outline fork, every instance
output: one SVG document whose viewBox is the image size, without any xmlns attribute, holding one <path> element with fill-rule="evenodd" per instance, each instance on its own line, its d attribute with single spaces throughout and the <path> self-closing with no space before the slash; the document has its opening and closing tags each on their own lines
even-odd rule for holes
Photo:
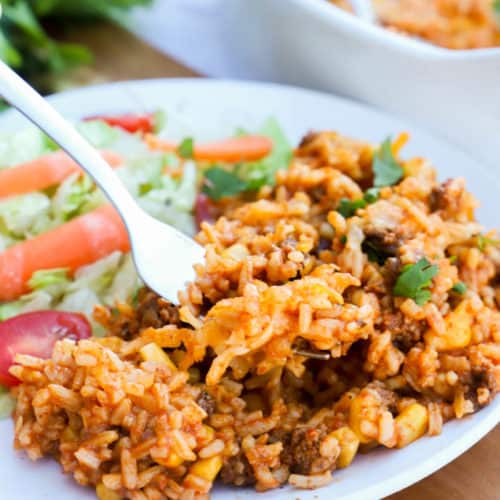
<svg viewBox="0 0 500 500">
<path fill-rule="evenodd" d="M 173 303 L 178 303 L 178 292 L 182 290 L 188 281 L 192 281 L 195 277 L 193 265 L 203 261 L 204 249 L 194 241 L 172 227 L 153 218 L 141 209 L 122 183 L 117 175 L 101 156 L 76 130 L 73 125 L 66 120 L 42 97 L 27 83 L 4 63 L 0 61 L 0 95 L 8 102 L 42 130 L 76 161 L 103 191 L 119 213 L 126 227 L 131 245 L 132 254 L 138 274 L 144 283 L 158 294 Z"/>
</svg>

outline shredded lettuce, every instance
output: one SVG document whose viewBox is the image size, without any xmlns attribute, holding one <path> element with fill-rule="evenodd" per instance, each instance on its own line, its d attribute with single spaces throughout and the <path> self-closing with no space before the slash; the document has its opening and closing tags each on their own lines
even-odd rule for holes
<svg viewBox="0 0 500 500">
<path fill-rule="evenodd" d="M 57 146 L 43 133 L 38 129 L 34 127 L 30 127 L 13 133 L 0 133 L 0 169 L 10 167 L 21 163 L 30 161 L 38 157 L 57 149 Z"/>
</svg>

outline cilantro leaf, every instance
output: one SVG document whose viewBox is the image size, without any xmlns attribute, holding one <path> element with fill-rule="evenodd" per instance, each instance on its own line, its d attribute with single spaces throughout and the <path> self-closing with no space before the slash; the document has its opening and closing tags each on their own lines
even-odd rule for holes
<svg viewBox="0 0 500 500">
<path fill-rule="evenodd" d="M 194 147 L 194 142 L 193 138 L 189 137 L 184 139 L 183 139 L 179 146 L 178 147 L 178 154 L 183 158 L 188 159 L 193 157 Z"/>
<path fill-rule="evenodd" d="M 212 199 L 217 201 L 226 196 L 232 196 L 247 190 L 248 184 L 233 173 L 216 166 L 214 166 L 206 170 L 204 174 L 204 180 L 202 188 L 202 192 L 204 193 Z"/>
<path fill-rule="evenodd" d="M 431 298 L 431 294 L 428 289 L 432 282 L 432 278 L 437 275 L 439 269 L 437 265 L 431 265 L 427 258 L 422 258 L 417 263 L 405 266 L 396 281 L 393 291 L 393 295 L 411 298 L 420 306 L 424 304 Z"/>
<path fill-rule="evenodd" d="M 391 143 L 391 139 L 387 138 L 381 145 L 379 149 L 375 155 L 373 160 L 374 184 L 375 187 L 381 187 L 395 185 L 403 176 L 403 169 L 397 162 L 392 154 Z"/>
<path fill-rule="evenodd" d="M 494 0 L 492 6 L 494 11 L 496 15 L 500 15 L 500 0 Z"/>
<path fill-rule="evenodd" d="M 336 209 L 344 218 L 347 218 L 353 216 L 357 210 L 361 208 L 365 208 L 367 204 L 364 199 L 351 200 L 347 198 L 342 198 L 339 203 Z"/>
<path fill-rule="evenodd" d="M 461 282 L 457 282 L 452 288 L 452 290 L 460 295 L 464 295 L 466 293 L 467 289 L 467 288 L 466 284 L 460 281 Z"/>
</svg>

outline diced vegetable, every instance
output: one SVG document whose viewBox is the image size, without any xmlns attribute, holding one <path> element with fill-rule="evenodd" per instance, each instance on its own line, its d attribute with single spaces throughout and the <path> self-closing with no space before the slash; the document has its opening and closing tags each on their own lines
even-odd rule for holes
<svg viewBox="0 0 500 500">
<path fill-rule="evenodd" d="M 332 432 L 330 435 L 336 438 L 340 445 L 341 451 L 336 464 L 338 468 L 345 468 L 352 462 L 359 448 L 360 441 L 357 436 L 347 425 Z"/>
<path fill-rule="evenodd" d="M 427 429 L 428 423 L 428 411 L 424 406 L 418 403 L 413 403 L 402 411 L 395 419 L 397 438 L 397 447 L 400 448 L 406 446 L 424 435 Z"/>
<path fill-rule="evenodd" d="M 177 368 L 168 355 L 165 351 L 153 342 L 142 347 L 139 352 L 143 361 L 155 362 L 166 366 L 173 371 L 177 371 Z"/>
<path fill-rule="evenodd" d="M 196 462 L 192 465 L 190 469 L 190 473 L 200 477 L 208 481 L 214 481 L 221 468 L 223 464 L 223 460 L 221 456 L 217 455 L 212 457 L 200 460 Z"/>
</svg>

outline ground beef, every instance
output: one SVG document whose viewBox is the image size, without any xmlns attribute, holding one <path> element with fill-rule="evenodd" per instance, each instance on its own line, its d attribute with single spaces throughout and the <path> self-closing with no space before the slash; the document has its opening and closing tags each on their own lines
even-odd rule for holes
<svg viewBox="0 0 500 500">
<path fill-rule="evenodd" d="M 178 307 L 166 300 L 160 297 L 155 293 L 144 287 L 139 294 L 139 301 L 137 309 L 137 319 L 141 327 L 144 328 L 148 327 L 159 328 L 167 324 L 179 324 L 179 316 Z"/>
<path fill-rule="evenodd" d="M 215 400 L 206 390 L 202 390 L 196 402 L 207 414 L 209 417 L 215 412 L 215 408 L 216 404 Z"/>
<path fill-rule="evenodd" d="M 141 330 L 149 327 L 158 328 L 169 324 L 180 325 L 178 307 L 167 301 L 145 287 L 138 291 L 137 302 L 137 306 L 132 317 L 121 315 L 117 317 L 112 314 L 109 326 L 110 334 L 118 336 L 126 340 L 131 340 L 137 336 Z"/>
<path fill-rule="evenodd" d="M 292 431 L 289 445 L 284 448 L 281 459 L 283 463 L 289 466 L 290 472 L 300 474 L 318 474 L 329 470 L 333 470 L 335 466 L 335 457 L 329 458 L 321 457 L 319 453 L 320 444 L 322 440 L 328 432 L 325 426 L 321 426 L 317 428 L 298 428 Z"/>
<path fill-rule="evenodd" d="M 428 326 L 425 320 L 420 321 L 412 320 L 403 315 L 399 310 L 394 312 L 387 312 L 382 315 L 381 322 L 378 326 L 381 331 L 391 331 L 393 338 L 393 345 L 406 354 L 414 345 L 420 341 Z"/>
<path fill-rule="evenodd" d="M 223 483 L 228 484 L 232 484 L 238 486 L 252 485 L 256 482 L 252 468 L 243 452 L 242 451 L 237 455 L 226 459 L 220 473 L 220 477 Z"/>
<path fill-rule="evenodd" d="M 403 235 L 397 232 L 386 229 L 381 229 L 369 226 L 364 229 L 365 237 L 362 246 L 364 252 L 367 253 L 371 261 L 375 261 L 382 265 L 384 264 L 389 257 L 396 257 L 399 253 L 399 248 L 404 240 Z"/>
<path fill-rule="evenodd" d="M 473 402 L 475 411 L 476 411 L 483 407 L 488 405 L 493 399 L 496 393 L 497 389 L 496 379 L 493 371 L 486 368 L 474 368 L 470 375 L 470 380 L 467 386 L 468 390 L 466 391 L 465 398 Z M 477 391 L 480 388 L 485 388 L 489 390 L 490 394 L 489 398 L 487 402 L 479 403 Z"/>
</svg>

